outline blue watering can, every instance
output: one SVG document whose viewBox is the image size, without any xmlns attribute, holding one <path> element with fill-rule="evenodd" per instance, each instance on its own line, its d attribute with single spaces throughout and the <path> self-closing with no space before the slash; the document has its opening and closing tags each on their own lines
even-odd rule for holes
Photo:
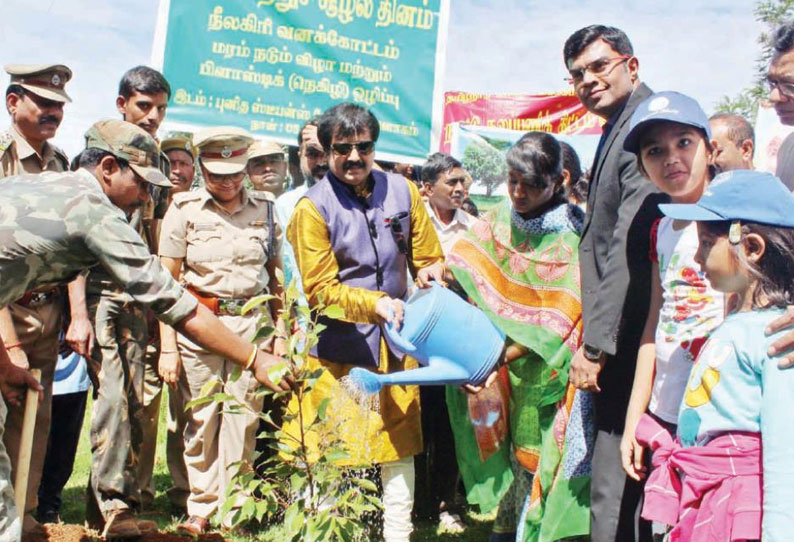
<svg viewBox="0 0 794 542">
<path fill-rule="evenodd" d="M 362 368 L 355 368 L 349 373 L 353 384 L 367 393 L 376 393 L 385 385 L 451 385 L 476 384 L 484 380 L 498 362 L 504 347 L 505 335 L 495 327 L 484 313 L 446 288 L 434 283 L 431 288 L 419 290 L 410 297 L 406 304 L 403 324 L 398 332 L 392 324 L 385 324 L 384 329 L 390 348 L 399 356 L 406 353 L 418 360 L 423 367 L 389 374 L 378 374 Z"/>
</svg>

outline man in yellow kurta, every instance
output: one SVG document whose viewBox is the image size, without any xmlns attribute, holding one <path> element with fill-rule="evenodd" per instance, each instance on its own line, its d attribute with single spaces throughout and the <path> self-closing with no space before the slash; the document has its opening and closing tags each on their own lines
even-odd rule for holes
<svg viewBox="0 0 794 542">
<path fill-rule="evenodd" d="M 305 292 L 313 307 L 321 297 L 325 305 L 337 304 L 345 311 L 342 320 L 322 319 L 327 328 L 322 332 L 309 363 L 328 369 L 309 394 L 309 402 L 316 407 L 325 398 L 332 398 L 328 411 L 338 437 L 345 443 L 353 465 L 381 464 L 383 486 L 384 538 L 386 542 L 408 542 L 412 530 L 411 517 L 414 479 L 413 456 L 422 450 L 422 441 L 418 389 L 413 386 L 387 386 L 380 392 L 378 412 L 357 413 L 340 387 L 338 380 L 356 366 L 382 372 L 398 371 L 410 367 L 411 361 L 398 360 L 386 347 L 379 325 L 386 322 L 401 325 L 409 268 L 419 287 L 427 287 L 432 280 L 442 281 L 443 257 L 438 239 L 416 187 L 400 176 L 373 170 L 375 144 L 379 134 L 379 123 L 372 113 L 354 104 L 344 103 L 327 110 L 318 121 L 318 137 L 329 158 L 329 172 L 298 203 L 288 227 L 288 238 L 294 249 Z"/>
</svg>

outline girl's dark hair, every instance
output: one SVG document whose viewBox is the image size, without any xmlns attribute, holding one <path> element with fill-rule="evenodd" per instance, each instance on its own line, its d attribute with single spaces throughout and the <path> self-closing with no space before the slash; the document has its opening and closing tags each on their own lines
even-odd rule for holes
<svg viewBox="0 0 794 542">
<path fill-rule="evenodd" d="M 574 203 L 584 203 L 587 199 L 587 187 L 588 182 L 583 173 L 580 160 L 574 148 L 567 142 L 559 141 L 562 151 L 563 169 L 569 172 L 570 178 L 567 186 L 565 186 L 567 197 Z"/>
<path fill-rule="evenodd" d="M 734 260 L 748 270 L 751 277 L 759 281 L 753 296 L 753 309 L 761 309 L 774 307 L 785 308 L 794 304 L 794 228 L 790 228 L 752 223 L 742 223 L 742 236 L 752 233 L 757 234 L 765 240 L 765 252 L 757 263 L 749 262 L 744 256 L 741 243 L 734 245 Z M 728 236 L 731 221 L 721 221 L 717 222 L 700 222 L 701 226 L 714 235 Z"/>
<path fill-rule="evenodd" d="M 553 202 L 565 202 L 562 169 L 563 171 L 562 150 L 560 144 L 553 136 L 545 132 L 527 132 L 506 152 L 506 160 L 508 168 L 519 172 L 525 177 L 532 179 L 532 187 L 544 189 L 551 184 L 555 187 Z"/>
</svg>

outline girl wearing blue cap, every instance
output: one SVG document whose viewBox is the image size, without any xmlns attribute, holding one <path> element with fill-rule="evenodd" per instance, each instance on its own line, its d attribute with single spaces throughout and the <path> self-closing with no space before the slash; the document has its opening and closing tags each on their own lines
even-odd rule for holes
<svg viewBox="0 0 794 542">
<path fill-rule="evenodd" d="M 651 303 L 637 360 L 634 382 L 621 443 L 621 457 L 624 470 L 632 479 L 641 480 L 646 474 L 643 458 L 643 448 L 635 438 L 635 427 L 646 410 L 674 435 L 679 408 L 689 374 L 699 350 L 712 330 L 723 321 L 725 310 L 724 295 L 712 288 L 694 258 L 698 247 L 697 230 L 694 222 L 675 220 L 664 216 L 654 226 L 651 243 L 652 275 Z M 641 173 L 677 203 L 694 203 L 700 198 L 713 176 L 711 162 L 712 148 L 708 118 L 697 102 L 690 97 L 674 92 L 660 92 L 649 97 L 637 109 L 631 119 L 631 128 L 624 144 L 625 149 L 636 154 Z"/>
<path fill-rule="evenodd" d="M 732 296 L 731 312 L 703 346 L 688 380 L 679 415 L 676 441 L 652 418 L 644 415 L 637 428 L 637 439 L 654 450 L 654 469 L 646 485 L 643 518 L 675 524 L 670 540 L 708 542 L 762 539 L 766 542 L 791 540 L 791 526 L 794 522 L 794 470 L 790 455 L 791 413 L 794 409 L 794 372 L 780 369 L 777 359 L 769 357 L 768 348 L 780 334 L 767 337 L 764 331 L 794 300 L 794 197 L 779 179 L 770 174 L 751 171 L 735 171 L 719 175 L 697 203 L 660 205 L 661 210 L 671 219 L 697 221 L 699 244 L 696 259 L 714 289 Z"/>
</svg>

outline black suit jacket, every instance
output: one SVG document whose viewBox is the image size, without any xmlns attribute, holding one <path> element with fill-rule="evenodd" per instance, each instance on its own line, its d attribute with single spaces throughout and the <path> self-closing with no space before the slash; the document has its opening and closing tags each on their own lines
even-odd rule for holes
<svg viewBox="0 0 794 542">
<path fill-rule="evenodd" d="M 584 342 L 606 352 L 607 360 L 598 381 L 602 391 L 596 398 L 597 422 L 599 429 L 622 432 L 640 341 L 650 303 L 650 230 L 654 221 L 661 215 L 657 204 L 667 199 L 639 171 L 635 154 L 623 150 L 623 142 L 629 131 L 631 116 L 639 104 L 653 92 L 642 83 L 635 89 L 602 146 L 592 170 L 588 206 L 579 250 L 581 268 Z"/>
</svg>

